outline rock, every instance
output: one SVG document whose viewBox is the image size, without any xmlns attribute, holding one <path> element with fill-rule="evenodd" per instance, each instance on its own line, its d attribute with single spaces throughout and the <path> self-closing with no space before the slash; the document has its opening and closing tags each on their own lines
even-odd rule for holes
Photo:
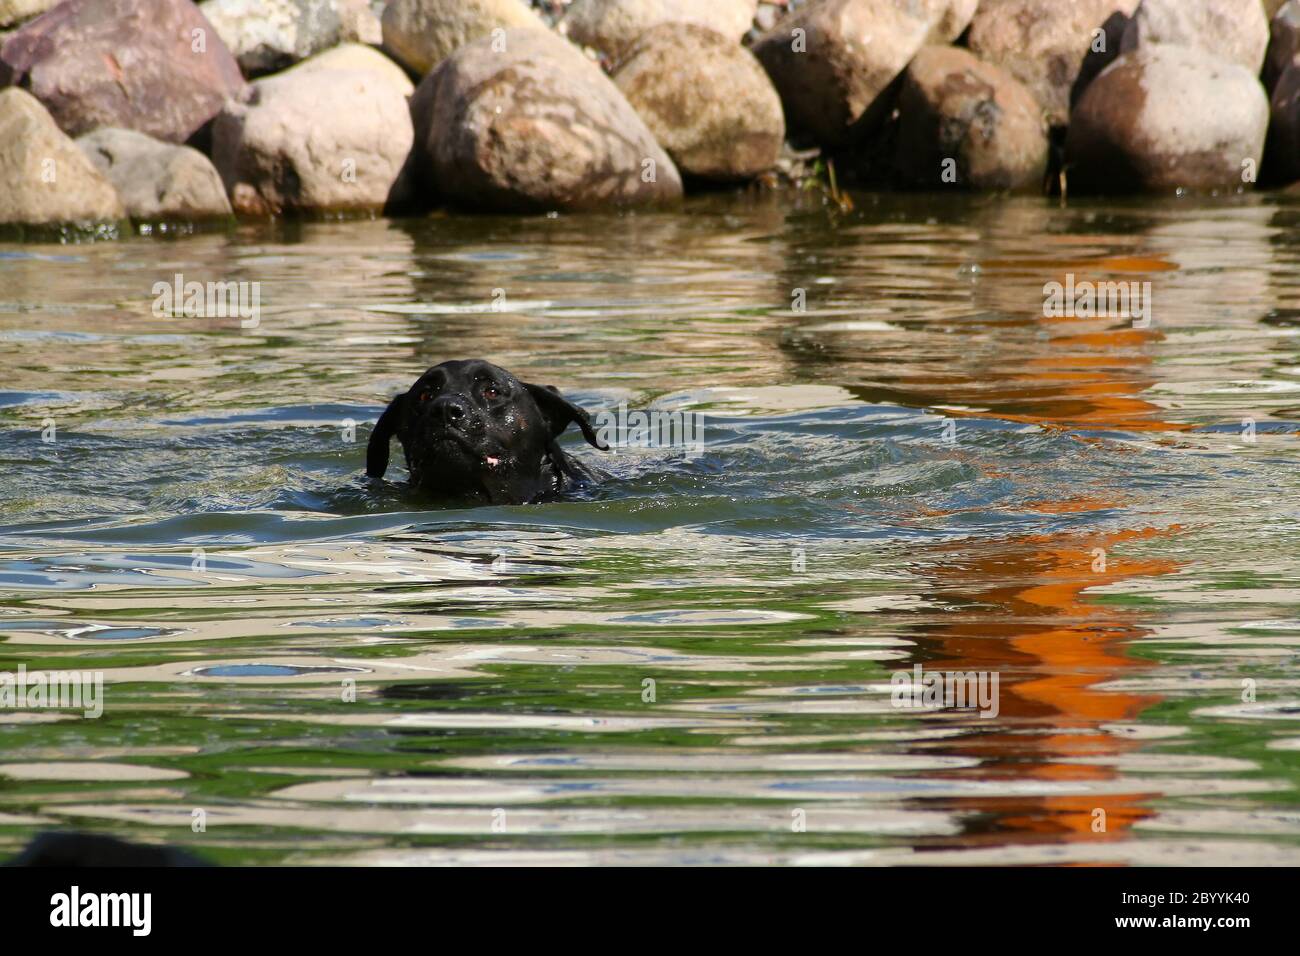
<svg viewBox="0 0 1300 956">
<path fill-rule="evenodd" d="M 122 129 L 102 128 L 78 138 L 77 146 L 104 176 L 113 184 L 131 218 L 147 220 L 183 220 L 230 215 L 232 211 L 221 178 L 207 157 L 192 148 L 163 142 L 138 132 Z"/>
<path fill-rule="evenodd" d="M 611 77 L 683 174 L 720 181 L 746 179 L 772 168 L 780 155 L 785 129 L 780 99 L 762 67 L 749 52 L 729 38 L 707 28 L 687 23 L 664 23 L 646 32 L 630 49 Z"/>
<path fill-rule="evenodd" d="M 0 89 L 0 224 L 22 224 L 27 225 L 120 220 L 127 214 L 112 185 L 61 130 L 39 101 L 20 88 Z"/>
<path fill-rule="evenodd" d="M 824 146 L 839 146 L 876 128 L 892 105 L 887 91 L 930 34 L 932 23 L 928 10 L 915 0 L 821 0 L 796 9 L 755 41 L 752 50 L 766 69 L 781 97 L 788 126 Z"/>
<path fill-rule="evenodd" d="M 562 28 L 573 41 L 616 58 L 622 57 L 636 40 L 653 27 L 666 23 L 689 23 L 709 28 L 738 44 L 754 22 L 758 5 L 757 0 L 574 0 L 562 22 Z"/>
<path fill-rule="evenodd" d="M 0 27 L 7 27 L 43 13 L 57 4 L 60 0 L 0 0 Z"/>
<path fill-rule="evenodd" d="M 370 24 L 372 38 L 379 22 L 364 0 L 207 0 L 199 7 L 236 59 L 246 76 L 256 76 L 280 70 L 345 41 L 358 39 L 357 33 Z"/>
<path fill-rule="evenodd" d="M 422 81 L 411 100 L 412 114 L 417 117 L 417 145 L 427 166 L 424 173 L 445 199 L 474 207 L 513 211 L 539 211 L 641 203 L 680 198 L 682 191 L 679 173 L 636 112 L 610 80 L 576 48 L 552 33 L 528 29 L 506 30 L 505 52 L 494 52 L 491 37 L 459 50 Z"/>
<path fill-rule="evenodd" d="M 216 115 L 227 98 L 242 95 L 245 86 L 237 64 L 209 23 L 189 0 L 68 0 L 15 32 L 0 47 L 0 85 L 25 85 L 48 110 L 63 130 L 73 136 L 104 126 L 133 129 L 170 142 L 184 142 Z"/>
<path fill-rule="evenodd" d="M 1267 90 L 1272 91 L 1286 68 L 1295 62 L 1300 52 L 1300 0 L 1291 0 L 1279 9 L 1270 22 L 1270 38 L 1262 70 L 1262 80 Z"/>
<path fill-rule="evenodd" d="M 1136 8 L 1139 0 L 982 0 L 971 22 L 967 45 L 979 57 L 1002 67 L 1027 86 L 1046 111 L 1051 126 L 1065 126 L 1069 117 L 1072 88 L 1077 84 L 1086 57 L 1101 56 L 1109 60 L 1115 57 L 1116 17 L 1121 27 Z M 1100 72 L 1101 63 L 1088 72 L 1088 79 Z"/>
<path fill-rule="evenodd" d="M 403 69 L 382 53 L 368 46 L 355 43 L 346 43 L 311 57 L 292 69 L 299 71 L 320 69 L 337 69 L 370 71 L 396 89 L 404 96 L 409 96 L 414 90 L 414 85 Z"/>
<path fill-rule="evenodd" d="M 925 0 L 934 24 L 926 40 L 927 44 L 942 45 L 951 43 L 958 39 L 970 24 L 981 0 Z"/>
<path fill-rule="evenodd" d="M 1148 44 L 1123 54 L 1093 82 L 1077 103 L 1067 135 L 1068 187 L 1102 191 L 1167 191 L 1182 187 L 1195 190 L 1235 189 L 1252 180 L 1263 150 L 1270 106 L 1255 75 L 1239 63 L 1218 59 L 1197 48 L 1163 44 Z"/>
<path fill-rule="evenodd" d="M 1026 87 L 1000 67 L 981 61 L 966 50 L 947 46 L 926 46 L 916 55 L 905 73 L 898 100 L 898 167 L 901 174 L 915 184 L 935 188 L 951 185 L 971 189 L 996 189 L 1041 188 L 1048 157 L 1047 129 L 1040 105 Z"/>
<path fill-rule="evenodd" d="M 410 152 L 414 136 L 405 97 L 388 79 L 370 70 L 324 69 L 305 65 L 256 81 L 248 103 L 233 102 L 218 116 L 213 128 L 213 158 L 237 213 L 256 215 L 304 212 L 374 211 L 403 206 L 410 198 L 399 175 Z"/>
<path fill-rule="evenodd" d="M 1122 36 L 1121 52 L 1126 52 L 1144 44 L 1155 43 L 1175 44 L 1202 49 L 1214 56 L 1239 63 L 1256 75 L 1260 72 L 1269 39 L 1269 23 L 1260 0 L 1142 0 Z"/>
<path fill-rule="evenodd" d="M 357 43 L 377 47 L 381 45 L 383 41 L 381 20 L 377 12 L 367 0 L 344 0 L 339 4 L 340 24 L 340 39 L 346 43 Z"/>
<path fill-rule="evenodd" d="M 388 51 L 412 73 L 421 77 L 455 51 L 471 42 L 491 35 L 495 29 L 523 28 L 548 29 L 539 17 L 520 0 L 393 0 L 385 9 L 382 19 L 383 42 Z"/>
<path fill-rule="evenodd" d="M 1286 68 L 1278 79 L 1272 93 L 1270 104 L 1271 115 L 1263 170 L 1269 182 L 1275 184 L 1288 184 L 1300 179 L 1300 64 L 1292 64 Z"/>
</svg>

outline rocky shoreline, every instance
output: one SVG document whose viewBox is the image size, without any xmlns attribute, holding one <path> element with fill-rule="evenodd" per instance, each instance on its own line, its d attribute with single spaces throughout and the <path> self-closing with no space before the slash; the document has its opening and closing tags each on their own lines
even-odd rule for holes
<svg viewBox="0 0 1300 956">
<path fill-rule="evenodd" d="M 245 217 L 424 214 L 439 207 L 526 213 L 674 202 L 693 190 L 795 186 L 814 167 L 838 172 L 838 183 L 897 189 L 1097 193 L 1227 193 L 1300 181 L 1300 0 L 533 0 L 117 0 L 0 0 L 0 235 L 70 239 Z"/>
</svg>

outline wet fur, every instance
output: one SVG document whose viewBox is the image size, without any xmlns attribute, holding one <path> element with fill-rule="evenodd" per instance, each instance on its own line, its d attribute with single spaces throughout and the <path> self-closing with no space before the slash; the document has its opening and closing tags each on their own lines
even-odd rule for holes
<svg viewBox="0 0 1300 956">
<path fill-rule="evenodd" d="M 577 424 L 589 444 L 606 451 L 593 430 L 587 412 L 562 397 L 556 388 L 521 382 L 507 371 L 484 360 L 446 361 L 427 370 L 407 391 L 394 397 L 372 430 L 367 449 L 367 476 L 380 479 L 388 469 L 390 440 L 396 437 L 402 446 L 413 487 L 436 498 L 495 504 L 520 504 L 552 499 L 572 486 L 595 480 L 595 472 L 560 449 L 556 439 L 572 424 Z"/>
</svg>

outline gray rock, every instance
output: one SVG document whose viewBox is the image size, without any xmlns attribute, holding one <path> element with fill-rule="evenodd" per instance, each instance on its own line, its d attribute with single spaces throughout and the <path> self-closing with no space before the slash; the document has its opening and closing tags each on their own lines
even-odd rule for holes
<svg viewBox="0 0 1300 956">
<path fill-rule="evenodd" d="M 750 178 L 775 166 L 784 140 L 784 121 L 779 97 L 759 62 L 746 50 L 724 35 L 694 24 L 665 23 L 644 33 L 616 68 L 612 78 L 683 174 L 722 181 Z"/>
<path fill-rule="evenodd" d="M 189 0 L 67 0 L 9 36 L 0 47 L 0 85 L 25 85 L 44 105 L 64 131 L 73 136 L 104 126 L 133 129 L 170 142 L 184 142 L 216 115 L 227 98 L 241 95 L 245 85 L 237 64 L 207 20 Z"/>
<path fill-rule="evenodd" d="M 1200 48 L 1216 57 L 1239 63 L 1257 75 L 1260 71 L 1269 39 L 1268 19 L 1259 0 L 1142 0 L 1127 26 L 1122 38 L 1121 52 L 1126 52 L 1144 44 L 1165 43 Z"/>
<path fill-rule="evenodd" d="M 112 221 L 124 219 L 126 212 L 113 186 L 62 131 L 40 102 L 20 88 L 0 89 L 0 224 L 21 225 Z"/>
<path fill-rule="evenodd" d="M 401 174 L 414 140 L 405 96 L 386 78 L 370 70 L 312 68 L 309 61 L 288 71 L 256 81 L 248 103 L 231 102 L 218 117 L 213 127 L 213 158 L 237 213 L 270 216 L 286 212 L 378 211 L 388 207 L 400 208 L 409 200 Z"/>
<path fill-rule="evenodd" d="M 747 33 L 754 21 L 758 5 L 757 0 L 574 0 L 562 22 L 562 29 L 575 42 L 602 52 L 613 58 L 619 58 L 648 30 L 664 23 L 690 23 L 711 29 L 736 43 Z"/>
<path fill-rule="evenodd" d="M 1086 58 L 1103 57 L 1084 77 L 1088 80 L 1116 55 L 1115 40 L 1120 31 L 1114 28 L 1117 17 L 1122 27 L 1140 0 L 982 0 L 970 24 L 969 48 L 981 58 L 1004 68 L 1029 88 L 1046 111 L 1050 125 L 1065 126 L 1069 116 L 1072 91 L 1079 80 Z"/>
<path fill-rule="evenodd" d="M 365 0 L 206 0 L 200 8 L 237 60 L 245 75 L 252 77 L 283 69 L 342 42 L 359 39 L 357 34 L 370 28 L 368 34 L 373 40 L 378 30 L 378 21 Z"/>
<path fill-rule="evenodd" d="M 1067 137 L 1068 181 L 1070 190 L 1111 191 L 1142 190 L 1151 191 L 1236 189 L 1253 182 L 1264 145 L 1269 116 L 1269 103 L 1256 76 L 1240 64 L 1215 58 L 1202 50 L 1169 44 L 1149 44 L 1122 55 L 1089 86 L 1076 105 Z"/>
<path fill-rule="evenodd" d="M 386 49 L 415 76 L 422 77 L 452 53 L 471 42 L 492 35 L 494 30 L 521 28 L 548 29 L 539 17 L 520 0 L 393 0 L 385 9 L 382 19 L 383 42 Z"/>
<path fill-rule="evenodd" d="M 1048 157 L 1047 128 L 1040 105 L 1026 87 L 1000 67 L 981 61 L 966 50 L 947 46 L 926 46 L 916 55 L 905 73 L 899 96 L 898 165 L 900 173 L 914 184 L 932 188 L 999 189 L 1041 188 Z"/>
<path fill-rule="evenodd" d="M 98 170 L 113 184 L 131 218 L 147 220 L 187 220 L 230 215 L 232 211 L 221 178 L 208 158 L 192 148 L 163 142 L 138 132 L 122 129 L 102 128 L 78 138 L 77 145 Z"/>
<path fill-rule="evenodd" d="M 800 7 L 755 41 L 752 49 L 769 74 L 781 98 L 788 127 L 824 146 L 838 146 L 872 131 L 889 112 L 891 85 L 924 43 L 934 25 L 930 8 L 918 0 L 822 0 Z"/>
<path fill-rule="evenodd" d="M 506 30 L 504 52 L 495 52 L 490 37 L 460 49 L 421 82 L 410 102 L 416 124 L 418 177 L 432 184 L 445 200 L 475 208 L 512 211 L 539 211 L 634 204 L 676 199 L 683 193 L 679 172 L 633 108 L 600 69 L 573 46 L 550 32 L 528 29 Z"/>
</svg>

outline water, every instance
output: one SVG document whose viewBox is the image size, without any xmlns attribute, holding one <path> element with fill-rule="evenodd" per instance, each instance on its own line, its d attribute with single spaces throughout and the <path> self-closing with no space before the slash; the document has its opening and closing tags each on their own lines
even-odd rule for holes
<svg viewBox="0 0 1300 956">
<path fill-rule="evenodd" d="M 227 233 L 70 246 L 0 246 L 0 669 L 102 671 L 105 711 L 0 710 L 0 856 L 41 828 L 74 826 L 185 846 L 219 863 L 1300 863 L 1300 360 L 1300 204 L 1278 197 L 1131 203 L 859 196 L 853 213 L 830 212 L 811 196 L 698 198 L 681 213 L 252 225 Z M 587 496 L 539 506 L 430 510 L 361 480 L 366 434 L 384 402 L 431 363 L 476 355 L 563 390 L 586 407 L 683 409 L 704 415 L 705 450 L 625 448 L 607 457 L 568 435 L 569 450 L 614 476 Z M 1151 282 L 1153 328 L 1119 318 L 1043 318 L 1043 284 L 1082 279 Z M 154 317 L 152 285 L 184 279 L 260 282 L 261 321 Z M 997 713 L 893 707 L 891 676 L 921 668 L 998 675 Z"/>
</svg>

